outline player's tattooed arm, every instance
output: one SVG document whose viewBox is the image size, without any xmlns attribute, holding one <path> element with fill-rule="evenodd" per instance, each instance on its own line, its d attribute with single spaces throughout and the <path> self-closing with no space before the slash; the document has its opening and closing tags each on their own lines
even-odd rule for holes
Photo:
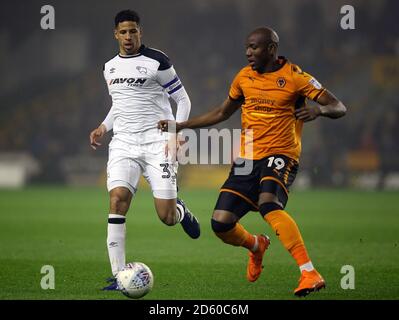
<svg viewBox="0 0 399 320">
<path fill-rule="evenodd" d="M 162 120 L 158 122 L 158 128 L 162 130 L 162 131 L 177 132 L 183 129 L 188 128 L 192 129 L 210 126 L 221 122 L 227 119 L 236 111 L 241 107 L 242 101 L 238 100 L 234 100 L 228 97 L 220 106 L 204 114 L 180 123 L 176 123 L 175 121 L 166 120 Z M 175 131 L 173 127 L 173 126 L 175 126 Z"/>
<path fill-rule="evenodd" d="M 334 119 L 339 118 L 345 115 L 347 110 L 344 104 L 339 100 L 330 92 L 326 90 L 318 97 L 317 101 L 318 105 L 309 105 L 299 108 L 295 111 L 295 115 L 297 119 L 305 121 L 305 122 L 313 120 L 320 116 L 328 117 Z"/>
</svg>

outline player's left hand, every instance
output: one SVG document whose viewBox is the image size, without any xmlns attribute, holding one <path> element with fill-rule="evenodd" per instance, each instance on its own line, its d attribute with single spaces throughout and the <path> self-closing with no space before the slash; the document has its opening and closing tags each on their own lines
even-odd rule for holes
<svg viewBox="0 0 399 320">
<path fill-rule="evenodd" d="M 178 159 L 178 155 L 180 147 L 185 143 L 186 143 L 185 139 L 183 138 L 181 134 L 172 134 L 168 142 L 165 147 L 165 156 L 168 158 L 174 160 L 172 161 L 177 161 Z"/>
<path fill-rule="evenodd" d="M 321 113 L 320 107 L 317 105 L 308 105 L 306 106 L 305 106 L 295 110 L 295 116 L 296 118 L 305 122 L 311 121 L 317 118 Z"/>
</svg>

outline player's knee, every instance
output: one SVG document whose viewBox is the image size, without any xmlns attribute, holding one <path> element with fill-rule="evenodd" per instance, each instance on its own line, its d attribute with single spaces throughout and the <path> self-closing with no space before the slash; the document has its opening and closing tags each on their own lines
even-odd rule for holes
<svg viewBox="0 0 399 320">
<path fill-rule="evenodd" d="M 265 202 L 267 203 L 262 203 L 259 207 L 259 211 L 262 216 L 264 217 L 270 212 L 277 210 L 283 210 L 283 208 L 278 204 L 274 202 Z"/>
<path fill-rule="evenodd" d="M 212 229 L 216 235 L 220 233 L 223 233 L 233 229 L 236 224 L 236 222 L 232 223 L 226 223 L 218 221 L 212 218 L 211 221 L 211 225 Z"/>
</svg>

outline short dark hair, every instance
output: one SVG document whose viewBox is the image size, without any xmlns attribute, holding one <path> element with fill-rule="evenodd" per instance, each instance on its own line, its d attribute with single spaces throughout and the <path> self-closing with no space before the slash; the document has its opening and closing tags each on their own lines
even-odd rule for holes
<svg viewBox="0 0 399 320">
<path fill-rule="evenodd" d="M 137 25 L 140 25 L 140 17 L 138 13 L 132 10 L 125 10 L 118 12 L 114 19 L 115 23 L 115 28 L 117 27 L 119 23 L 126 21 L 132 21 L 137 23 Z"/>
</svg>

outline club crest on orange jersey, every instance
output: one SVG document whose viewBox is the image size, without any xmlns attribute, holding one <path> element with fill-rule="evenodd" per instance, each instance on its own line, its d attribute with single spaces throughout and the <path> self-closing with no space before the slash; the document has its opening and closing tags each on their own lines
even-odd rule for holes
<svg viewBox="0 0 399 320">
<path fill-rule="evenodd" d="M 283 88 L 285 86 L 286 82 L 285 78 L 281 77 L 279 78 L 278 78 L 276 82 L 278 86 L 278 87 Z"/>
</svg>

